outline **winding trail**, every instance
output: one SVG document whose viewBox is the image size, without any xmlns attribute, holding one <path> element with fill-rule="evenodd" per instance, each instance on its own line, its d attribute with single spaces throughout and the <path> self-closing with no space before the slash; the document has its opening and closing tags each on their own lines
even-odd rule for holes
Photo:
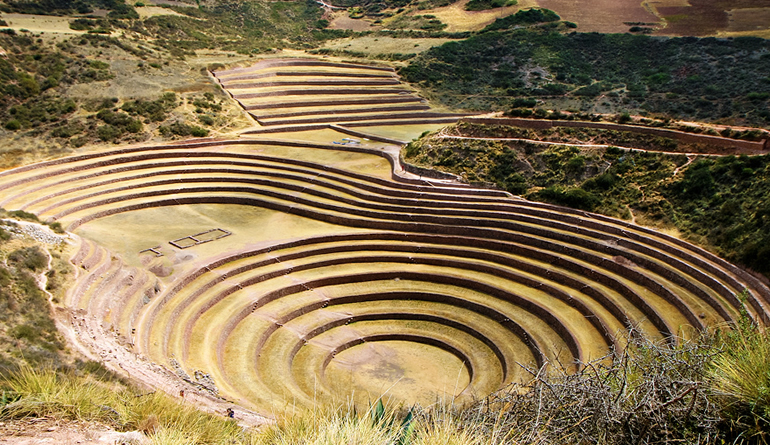
<svg viewBox="0 0 770 445">
<path fill-rule="evenodd" d="M 686 155 L 689 160 L 687 165 L 693 160 L 689 159 L 697 156 L 710 157 L 719 157 L 728 156 L 725 154 L 709 154 L 695 153 L 675 152 L 647 149 L 601 144 L 580 144 L 564 142 L 560 142 L 542 141 L 523 138 L 486 138 L 448 135 L 440 134 L 435 137 L 439 139 L 477 140 L 494 141 L 508 141 L 521 142 L 539 145 L 556 146 L 562 146 L 582 148 L 593 148 L 606 149 L 612 147 L 627 151 L 646 152 L 676 155 Z"/>
</svg>

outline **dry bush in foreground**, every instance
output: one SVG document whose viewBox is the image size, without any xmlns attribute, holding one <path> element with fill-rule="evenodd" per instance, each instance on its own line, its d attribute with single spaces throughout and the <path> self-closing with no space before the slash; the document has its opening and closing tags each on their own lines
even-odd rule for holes
<svg viewBox="0 0 770 445">
<path fill-rule="evenodd" d="M 660 444 L 680 441 L 699 444 L 722 443 L 717 434 L 720 414 L 705 384 L 708 365 L 717 351 L 708 338 L 687 342 L 675 348 L 630 335 L 628 347 L 602 359 L 585 364 L 576 374 L 565 371 L 564 367 L 551 365 L 549 369 L 532 370 L 533 380 L 525 385 L 516 385 L 488 397 L 462 413 L 466 423 L 476 424 L 496 443 L 539 444 L 570 444 L 591 443 L 614 444 Z"/>
</svg>

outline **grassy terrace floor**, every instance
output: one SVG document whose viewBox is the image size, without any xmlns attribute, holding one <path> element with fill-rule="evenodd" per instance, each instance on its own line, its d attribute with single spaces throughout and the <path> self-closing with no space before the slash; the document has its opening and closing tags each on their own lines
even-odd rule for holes
<svg viewBox="0 0 770 445">
<path fill-rule="evenodd" d="M 277 59 L 260 62 L 251 67 L 216 71 L 215 75 L 222 85 L 262 126 L 331 123 L 343 125 L 350 123 L 386 121 L 405 124 L 430 123 L 439 120 L 450 122 L 460 116 L 432 111 L 421 99 L 400 83 L 393 69 L 306 59 Z M 412 106 L 404 111 L 403 106 Z"/>
</svg>

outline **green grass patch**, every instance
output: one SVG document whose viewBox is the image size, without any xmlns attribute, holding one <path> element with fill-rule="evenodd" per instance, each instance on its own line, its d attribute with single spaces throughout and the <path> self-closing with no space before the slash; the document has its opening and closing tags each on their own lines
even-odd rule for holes
<svg viewBox="0 0 770 445">
<path fill-rule="evenodd" d="M 770 67 L 770 57 L 764 56 L 770 49 L 769 41 L 757 38 L 741 37 L 728 41 L 711 38 L 669 38 L 627 34 L 575 33 L 557 21 L 559 17 L 547 10 L 531 9 L 497 20 L 480 33 L 461 42 L 450 42 L 421 53 L 398 71 L 406 81 L 419 85 L 431 99 L 452 107 L 483 111 L 510 110 L 514 101 L 523 97 L 538 97 L 550 108 L 573 108 L 583 111 L 626 112 L 685 120 L 724 122 L 739 125 L 765 127 L 770 124 L 770 84 L 765 79 Z"/>
<path fill-rule="evenodd" d="M 447 132 L 474 138 L 515 138 L 580 144 L 586 142 L 610 145 L 605 149 L 591 149 L 565 145 L 554 145 L 474 139 L 443 139 L 427 136 L 411 143 L 404 150 L 405 159 L 420 166 L 435 168 L 462 176 L 472 184 L 499 188 L 528 198 L 597 212 L 625 219 L 636 217 L 638 222 L 653 226 L 677 229 L 688 239 L 705 246 L 731 261 L 738 263 L 770 276 L 770 221 L 764 216 L 770 214 L 770 156 L 731 156 L 701 159 L 685 166 L 687 158 L 683 155 L 648 152 L 628 152 L 612 146 L 672 151 L 690 148 L 670 139 L 624 132 L 570 128 L 557 128 L 539 131 L 512 127 L 459 124 Z"/>
<path fill-rule="evenodd" d="M 470 0 L 465 6 L 465 10 L 470 11 L 477 11 L 486 10 L 505 7 L 508 6 L 514 6 L 518 4 L 517 0 Z"/>
<path fill-rule="evenodd" d="M 2 383 L 7 399 L 15 400 L 2 407 L 0 418 L 10 420 L 28 417 L 54 417 L 62 419 L 104 423 L 122 431 L 139 430 L 147 434 L 157 443 L 163 443 L 171 435 L 180 437 L 185 444 L 250 443 L 248 436 L 233 420 L 203 412 L 190 405 L 180 404 L 161 392 L 141 393 L 115 380 L 96 377 L 92 375 L 80 376 L 70 372 L 59 372 L 49 369 L 37 369 L 23 365 L 19 370 L 8 375 Z"/>
</svg>

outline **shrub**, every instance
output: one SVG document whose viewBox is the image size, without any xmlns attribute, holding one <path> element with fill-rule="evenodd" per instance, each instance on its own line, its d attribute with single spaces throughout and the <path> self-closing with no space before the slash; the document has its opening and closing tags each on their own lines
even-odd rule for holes
<svg viewBox="0 0 770 445">
<path fill-rule="evenodd" d="M 11 216 L 20 219 L 32 221 L 36 222 L 39 221 L 36 215 L 32 213 L 21 210 L 16 210 L 8 213 Z"/>
<path fill-rule="evenodd" d="M 529 25 L 539 23 L 554 22 L 560 20 L 560 17 L 553 11 L 546 9 L 533 8 L 531 9 L 523 10 L 519 11 L 515 14 L 502 18 L 498 18 L 494 22 L 483 29 L 482 32 L 492 31 L 511 28 L 517 25 Z"/>
<path fill-rule="evenodd" d="M 517 4 L 517 0 L 471 0 L 465 5 L 465 10 L 470 11 L 476 11 L 485 10 L 504 7 L 507 6 L 513 6 Z"/>
<path fill-rule="evenodd" d="M 208 130 L 194 125 L 190 125 L 182 122 L 175 122 L 168 126 L 163 126 L 159 127 L 159 131 L 164 135 L 168 135 L 172 134 L 180 136 L 186 136 L 203 137 L 208 136 L 209 132 Z"/>
<path fill-rule="evenodd" d="M 703 374 L 713 352 L 708 341 L 684 341 L 680 346 L 670 347 L 662 342 L 658 343 L 633 335 L 627 337 L 628 347 L 583 366 L 576 372 L 553 363 L 539 370 L 530 370 L 533 379 L 529 382 L 514 385 L 477 402 L 474 406 L 459 413 L 461 424 L 473 429 L 475 435 L 498 439 L 484 442 L 498 444 L 602 444 L 606 445 L 687 443 L 708 444 L 723 443 L 715 427 L 720 416 L 711 400 L 703 395 L 709 390 L 703 387 Z"/>
<path fill-rule="evenodd" d="M 121 136 L 124 132 L 133 133 L 141 132 L 143 128 L 143 124 L 137 119 L 132 118 L 126 113 L 115 112 L 109 109 L 103 109 L 96 114 L 97 118 L 109 125 L 99 127 L 98 132 L 100 139 L 107 141 L 116 139 Z"/>
<path fill-rule="evenodd" d="M 47 267 L 48 263 L 48 257 L 37 247 L 29 247 L 25 248 L 19 249 L 8 255 L 8 262 L 18 267 L 22 267 L 29 270 L 33 271 L 41 270 Z"/>
<path fill-rule="evenodd" d="M 177 99 L 176 94 L 172 92 L 168 92 L 163 94 L 159 99 L 152 101 L 141 100 L 129 101 L 122 105 L 121 109 L 132 115 L 140 115 L 154 122 L 160 122 L 168 118 L 168 113 L 177 106 Z"/>
<path fill-rule="evenodd" d="M 66 232 L 63 228 L 62 224 L 59 222 L 54 222 L 49 224 L 49 226 L 55 233 L 62 234 Z"/>
<path fill-rule="evenodd" d="M 537 100 L 533 98 L 517 98 L 512 102 L 512 106 L 515 108 L 533 108 L 537 106 Z"/>
<path fill-rule="evenodd" d="M 564 167 L 567 172 L 571 174 L 576 175 L 583 172 L 585 168 L 586 164 L 586 157 L 577 155 L 573 157 L 567 161 Z"/>
<path fill-rule="evenodd" d="M 709 377 L 721 403 L 727 423 L 726 428 L 736 437 L 742 437 L 758 443 L 766 443 L 770 435 L 770 336 L 766 330 L 756 325 L 744 314 L 736 329 L 718 335 L 717 345 L 721 352 L 714 359 L 709 369 Z"/>
<path fill-rule="evenodd" d="M 631 122 L 632 120 L 631 116 L 629 112 L 623 112 L 617 116 L 617 119 L 618 123 L 625 124 Z"/>
<path fill-rule="evenodd" d="M 751 92 L 746 95 L 746 99 L 752 101 L 762 101 L 766 100 L 770 97 L 770 93 L 764 92 L 759 93 L 757 92 Z"/>
<path fill-rule="evenodd" d="M 92 29 L 96 27 L 97 23 L 96 21 L 82 18 L 78 18 L 73 20 L 69 23 L 69 28 L 74 30 L 87 31 Z"/>
<path fill-rule="evenodd" d="M 107 142 L 115 140 L 122 135 L 122 131 L 118 128 L 112 125 L 106 124 L 108 125 L 102 125 L 97 128 L 97 136 L 103 141 Z"/>
<path fill-rule="evenodd" d="M 537 197 L 544 201 L 559 205 L 590 211 L 594 209 L 599 203 L 599 199 L 589 191 L 579 188 L 572 188 L 565 190 L 559 187 L 552 186 L 537 192 Z"/>
<path fill-rule="evenodd" d="M 191 126 L 191 130 L 190 131 L 192 136 L 199 137 L 204 137 L 208 136 L 209 132 L 209 130 L 196 126 Z"/>
<path fill-rule="evenodd" d="M 710 197 L 716 192 L 716 184 L 710 169 L 711 163 L 706 160 L 701 160 L 694 163 L 690 168 L 686 170 L 683 179 L 673 185 L 673 189 L 687 198 Z"/>
<path fill-rule="evenodd" d="M 18 325 L 11 329 L 10 334 L 12 338 L 19 339 L 25 339 L 29 341 L 34 341 L 38 338 L 39 334 L 38 330 L 35 327 L 25 324 L 21 325 Z"/>
<path fill-rule="evenodd" d="M 10 119 L 5 123 L 5 127 L 7 130 L 14 131 L 18 130 L 21 128 L 21 124 L 18 120 L 14 119 Z"/>
<path fill-rule="evenodd" d="M 89 63 L 90 67 L 91 67 L 95 69 L 107 69 L 110 67 L 109 63 L 97 60 L 90 60 Z"/>
</svg>

